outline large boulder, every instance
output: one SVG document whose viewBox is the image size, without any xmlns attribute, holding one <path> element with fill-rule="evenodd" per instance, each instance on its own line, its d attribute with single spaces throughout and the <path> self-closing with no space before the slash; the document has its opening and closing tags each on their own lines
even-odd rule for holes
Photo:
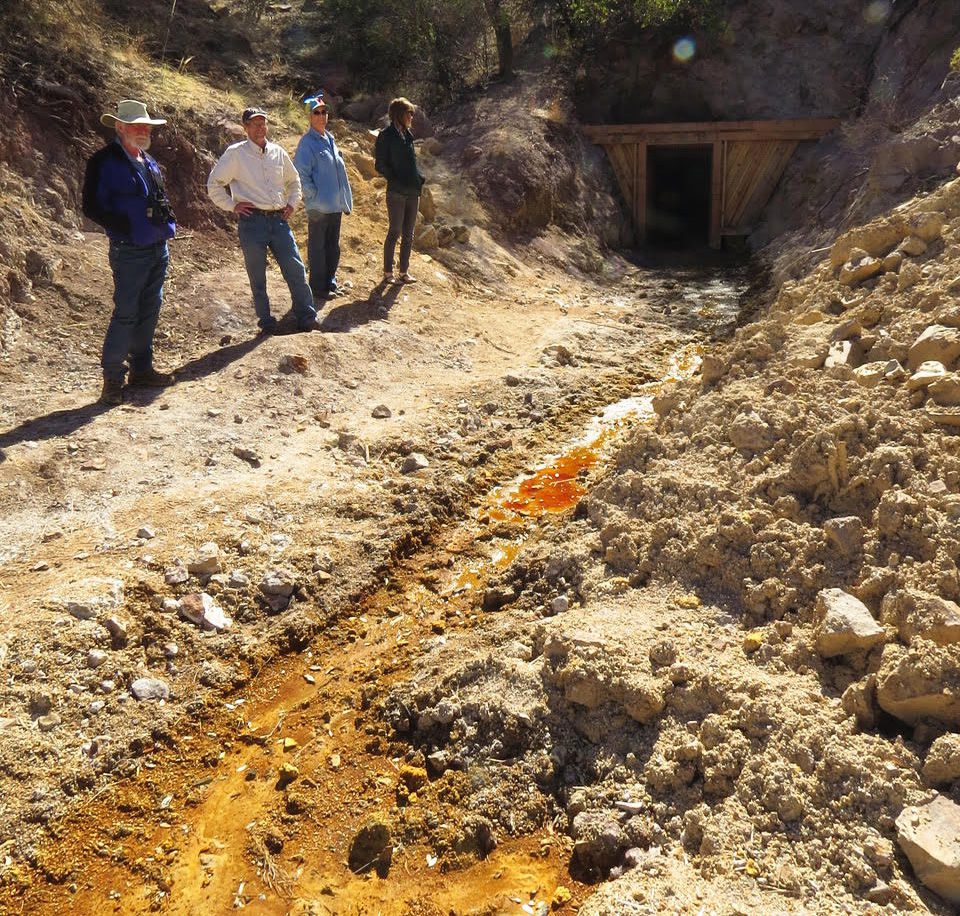
<svg viewBox="0 0 960 916">
<path fill-rule="evenodd" d="M 837 588 L 823 589 L 817 596 L 815 607 L 816 626 L 815 635 L 817 652 L 823 657 L 830 657 L 868 650 L 886 640 L 886 631 L 874 619 L 866 605 L 854 596 Z"/>
<path fill-rule="evenodd" d="M 960 905 L 960 807 L 945 797 L 939 796 L 927 805 L 905 807 L 896 820 L 897 834 L 899 845 L 909 859 L 918 878 L 929 888 L 954 905 Z"/>
<path fill-rule="evenodd" d="M 933 594 L 913 589 L 903 589 L 889 594 L 884 598 L 881 608 L 881 623 L 896 628 L 901 639 L 909 645 L 918 637 L 943 646 L 960 642 L 960 607 L 954 602 Z"/>
<path fill-rule="evenodd" d="M 923 776 L 930 785 L 940 785 L 956 781 L 960 776 L 960 735 L 953 733 L 948 733 L 936 739 L 931 746 L 923 764 Z"/>
<path fill-rule="evenodd" d="M 919 336 L 910 348 L 908 356 L 909 365 L 911 369 L 918 369 L 921 364 L 928 361 L 935 361 L 949 367 L 960 355 L 960 329 L 937 325 L 930 325 Z"/>
<path fill-rule="evenodd" d="M 877 704 L 888 713 L 913 726 L 923 719 L 935 719 L 953 726 L 960 726 L 960 645 L 942 646 L 917 638 L 908 649 L 896 644 L 885 645 L 878 676 L 877 691 Z"/>
</svg>

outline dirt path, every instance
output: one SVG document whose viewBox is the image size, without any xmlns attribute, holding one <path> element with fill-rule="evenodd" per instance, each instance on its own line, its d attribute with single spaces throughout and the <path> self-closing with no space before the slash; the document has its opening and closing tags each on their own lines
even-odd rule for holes
<svg viewBox="0 0 960 916">
<path fill-rule="evenodd" d="M 64 248 L 64 286 L 38 290 L 37 314 L 65 297 L 76 321 L 59 327 L 38 322 L 19 363 L 1 367 L 8 382 L 0 435 L 0 614 L 0 664 L 7 674 L 0 711 L 5 866 L 0 898 L 11 911 L 219 912 L 250 901 L 266 912 L 286 912 L 290 893 L 326 901 L 330 912 L 410 912 L 504 898 L 549 903 L 570 856 L 565 840 L 540 832 L 506 842 L 478 863 L 476 839 L 452 843 L 447 855 L 416 840 L 423 829 L 411 815 L 387 885 L 346 869 L 350 842 L 368 816 L 417 811 L 402 768 L 412 751 L 391 741 L 378 704 L 427 643 L 452 639 L 483 617 L 484 582 L 539 536 L 540 527 L 505 508 L 516 492 L 487 494 L 577 441 L 589 416 L 670 372 L 669 357 L 729 316 L 736 288 L 725 282 L 677 292 L 691 277 L 631 273 L 617 284 L 570 283 L 570 276 L 531 258 L 532 269 L 516 258 L 494 289 L 465 281 L 429 258 L 416 257 L 420 285 L 385 291 L 375 287 L 375 258 L 345 255 L 341 276 L 353 289 L 327 307 L 322 334 L 253 338 L 245 278 L 228 240 L 195 237 L 177 242 L 158 350 L 164 366 L 178 367 L 178 384 L 167 392 L 138 394 L 117 411 L 92 405 L 106 261 L 101 237 Z M 224 632 L 203 631 L 177 613 L 177 600 L 204 590 L 234 619 Z M 606 444 L 590 432 L 588 452 L 573 450 L 570 506 Z M 347 231 L 344 251 L 374 249 L 378 225 L 360 215 Z M 161 680 L 171 691 L 164 701 L 136 701 L 128 688 L 143 676 Z M 556 470 L 529 483 L 519 498 L 537 500 Z M 210 541 L 219 548 L 212 565 L 187 572 Z M 300 772 L 281 792 L 276 783 L 284 762 Z M 457 789 L 441 801 L 457 824 Z M 414 455 L 425 456 L 420 470 L 404 466 Z M 49 379 L 48 391 L 22 382 Z M 273 572 L 281 588 L 263 585 Z"/>
</svg>

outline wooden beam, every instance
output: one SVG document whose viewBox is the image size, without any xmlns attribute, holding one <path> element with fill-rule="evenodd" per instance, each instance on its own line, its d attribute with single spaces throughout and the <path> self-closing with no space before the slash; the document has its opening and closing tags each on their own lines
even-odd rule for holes
<svg viewBox="0 0 960 916">
<path fill-rule="evenodd" d="M 637 242 L 642 245 L 646 240 L 647 179 L 647 143 L 640 142 L 636 144 L 635 165 L 635 188 L 634 213 L 637 235 Z"/>
<path fill-rule="evenodd" d="M 723 142 L 718 140 L 713 143 L 712 156 L 711 199 L 709 239 L 710 248 L 718 249 L 721 247 L 721 229 L 724 174 L 723 165 Z"/>
<path fill-rule="evenodd" d="M 611 142 L 623 142 L 628 137 L 643 136 L 649 140 L 664 134 L 678 135 L 701 134 L 715 135 L 719 133 L 731 138 L 737 135 L 753 134 L 760 138 L 770 138 L 782 136 L 786 138 L 796 138 L 800 135 L 817 138 L 837 127 L 842 122 L 835 118 L 817 118 L 813 119 L 793 119 L 738 121 L 690 122 L 607 125 L 587 125 L 582 128 L 586 136 L 598 143 Z"/>
</svg>

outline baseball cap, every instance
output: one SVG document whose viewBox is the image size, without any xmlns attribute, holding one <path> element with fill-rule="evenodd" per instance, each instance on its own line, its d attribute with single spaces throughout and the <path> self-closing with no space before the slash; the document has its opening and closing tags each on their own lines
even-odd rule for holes
<svg viewBox="0 0 960 916">
<path fill-rule="evenodd" d="M 256 107 L 247 107 L 242 113 L 241 119 L 243 124 L 247 124 L 252 118 L 261 117 L 267 120 L 267 113 L 262 108 Z"/>
</svg>

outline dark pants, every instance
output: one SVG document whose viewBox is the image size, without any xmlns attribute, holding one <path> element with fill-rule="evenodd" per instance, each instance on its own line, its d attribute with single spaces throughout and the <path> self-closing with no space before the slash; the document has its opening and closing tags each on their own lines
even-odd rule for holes
<svg viewBox="0 0 960 916">
<path fill-rule="evenodd" d="M 393 269 L 395 247 L 399 237 L 401 242 L 400 246 L 399 267 L 400 274 L 408 271 L 420 196 L 407 196 L 402 194 L 388 192 L 386 197 L 389 222 L 389 227 L 384 246 L 384 273 L 391 273 Z"/>
<path fill-rule="evenodd" d="M 153 339 L 162 303 L 163 287 L 169 259 L 167 242 L 146 246 L 137 246 L 111 241 L 109 259 L 114 281 L 114 309 L 105 338 L 101 362 L 105 380 L 123 382 L 126 374 L 125 362 L 128 358 L 131 371 L 142 373 L 152 369 Z"/>
<path fill-rule="evenodd" d="M 341 252 L 339 240 L 341 227 L 342 213 L 328 213 L 310 212 L 308 226 L 308 245 L 309 283 L 314 297 L 323 298 L 336 287 L 336 274 Z"/>
</svg>

